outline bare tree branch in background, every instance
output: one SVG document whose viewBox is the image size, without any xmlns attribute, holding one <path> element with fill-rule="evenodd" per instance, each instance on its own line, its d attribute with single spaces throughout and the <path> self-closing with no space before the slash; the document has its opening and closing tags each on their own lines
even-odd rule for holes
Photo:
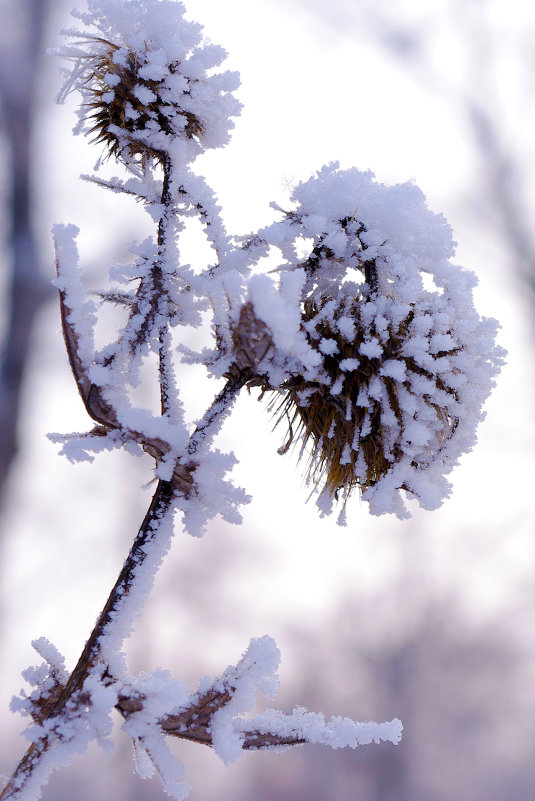
<svg viewBox="0 0 535 801">
<path fill-rule="evenodd" d="M 9 276 L 6 282 L 6 322 L 0 354 L 0 502 L 9 471 L 17 452 L 17 424 L 20 406 L 22 385 L 31 345 L 33 322 L 40 307 L 48 295 L 46 285 L 40 270 L 32 222 L 32 182 L 30 156 L 34 108 L 34 95 L 39 74 L 38 63 L 42 53 L 43 34 L 48 5 L 42 0 L 17 0 L 4 7 L 2 17 L 10 38 L 3 40 L 0 52 L 0 129 L 4 136 L 7 147 L 8 221 L 8 257 L 10 264 L 5 266 Z"/>
<path fill-rule="evenodd" d="M 452 13 L 460 18 L 459 32 L 467 54 L 466 86 L 471 89 L 462 99 L 466 118 L 473 137 L 476 152 L 479 156 L 482 180 L 473 197 L 474 209 L 482 209 L 490 217 L 490 222 L 506 244 L 513 268 L 529 293 L 532 316 L 535 309 L 535 238 L 527 204 L 527 188 L 529 180 L 519 141 L 514 141 L 507 132 L 507 113 L 500 109 L 500 88 L 497 84 L 500 72 L 498 60 L 496 32 L 490 28 L 490 3 L 486 0 L 480 4 L 479 14 L 463 14 L 459 2 L 452 3 Z M 533 93 L 534 84 L 530 64 L 523 56 L 528 54 L 531 43 L 523 30 L 519 28 L 515 48 L 523 68 L 523 100 L 525 115 L 529 119 L 530 107 L 535 108 Z M 523 127 L 519 124 L 517 134 Z"/>
</svg>

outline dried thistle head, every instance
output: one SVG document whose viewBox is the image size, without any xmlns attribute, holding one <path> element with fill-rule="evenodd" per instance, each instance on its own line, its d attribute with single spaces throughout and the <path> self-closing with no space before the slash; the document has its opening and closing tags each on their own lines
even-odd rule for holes
<svg viewBox="0 0 535 801">
<path fill-rule="evenodd" d="M 303 358 L 304 349 L 295 347 L 292 354 L 281 352 L 286 327 L 292 329 L 293 315 L 276 309 L 278 293 L 266 299 L 249 284 L 250 299 L 242 306 L 237 320 L 230 325 L 229 349 L 232 361 L 226 377 L 239 376 L 248 387 L 260 386 L 263 393 L 276 390 L 276 426 L 287 424 L 287 433 L 279 452 L 285 454 L 294 443 L 301 442 L 301 457 L 308 455 L 307 479 L 329 497 L 346 499 L 357 487 L 364 493 L 379 484 L 397 467 L 396 488 L 413 492 L 414 477 L 436 462 L 457 428 L 462 410 L 458 391 L 462 344 L 459 331 L 455 330 L 455 306 L 444 292 L 421 291 L 411 303 L 397 297 L 393 283 L 385 278 L 381 258 L 370 256 L 366 242 L 360 239 L 367 230 L 353 215 L 337 222 L 349 242 L 345 254 L 335 253 L 324 236 L 320 235 L 298 270 L 282 275 L 281 282 L 301 275 L 302 294 L 297 299 L 298 325 L 309 355 L 304 365 L 294 358 L 297 353 Z M 282 381 L 274 380 L 274 365 L 286 364 L 287 370 Z"/>
<path fill-rule="evenodd" d="M 201 26 L 184 18 L 185 7 L 175 0 L 87 0 L 88 10 L 85 14 L 75 10 L 71 13 L 84 24 L 85 30 L 71 30 L 63 32 L 70 42 L 55 52 L 73 64 L 58 99 L 61 103 L 72 89 L 80 92 L 82 100 L 76 132 L 84 132 L 105 146 L 107 153 L 134 167 L 139 162 L 155 161 L 161 163 L 174 157 L 191 162 L 205 149 L 225 145 L 235 117 L 240 113 L 241 105 L 232 94 L 239 85 L 239 75 L 234 72 L 217 70 L 227 56 L 222 47 L 204 42 Z"/>
<path fill-rule="evenodd" d="M 445 385 L 438 376 L 418 365 L 406 350 L 416 309 L 410 306 L 405 318 L 387 321 L 384 313 L 390 304 L 361 292 L 354 285 L 338 299 L 305 299 L 302 320 L 311 346 L 322 354 L 322 369 L 317 381 L 294 375 L 283 387 L 286 393 L 277 410 L 277 424 L 288 423 L 288 433 L 280 452 L 285 453 L 297 437 L 302 441 L 302 454 L 309 452 L 308 477 L 315 485 L 321 485 L 328 494 L 337 498 L 340 492 L 346 499 L 357 486 L 362 490 L 375 485 L 412 449 L 411 466 L 416 469 L 427 467 L 431 451 L 451 435 L 458 423 L 453 410 L 457 403 L 454 391 Z M 408 425 L 423 417 L 433 431 L 433 443 L 430 437 L 424 449 L 414 449 Z M 418 395 L 412 379 L 423 378 L 429 385 L 422 396 Z M 382 307 L 371 313 L 370 305 Z"/>
<path fill-rule="evenodd" d="M 282 254 L 278 268 L 280 295 L 295 287 L 302 276 L 301 293 L 293 296 L 291 313 L 274 305 L 272 311 L 262 298 L 252 298 L 256 316 L 270 329 L 274 346 L 255 377 L 264 391 L 275 390 L 277 424 L 288 428 L 280 453 L 301 442 L 301 455 L 309 458 L 307 477 L 320 492 L 317 502 L 323 513 L 331 512 L 333 497 L 345 500 L 358 487 L 373 514 L 393 513 L 401 518 L 409 516 L 401 490 L 416 498 L 425 509 L 437 509 L 452 490 L 446 477 L 464 453 L 474 446 L 482 408 L 503 362 L 504 351 L 495 345 L 497 322 L 481 318 L 473 306 L 474 275 L 452 262 L 455 246 L 447 221 L 427 208 L 424 195 L 412 184 L 389 186 L 377 182 L 372 173 L 355 169 L 343 170 L 334 162 L 292 190 L 292 209 L 282 213 L 282 218 L 263 229 L 249 241 L 263 244 L 252 251 L 262 257 L 269 251 Z"/>
<path fill-rule="evenodd" d="M 167 77 L 156 79 L 145 76 L 143 69 L 146 65 L 142 54 L 130 49 L 125 52 L 116 44 L 98 37 L 88 37 L 87 44 L 94 44 L 98 54 L 89 60 L 87 73 L 84 78 L 86 93 L 84 107 L 88 134 L 93 136 L 96 143 L 104 144 L 109 154 L 119 159 L 125 151 L 129 157 L 139 156 L 143 159 L 155 159 L 163 163 L 165 158 L 164 136 L 176 136 L 179 131 L 189 139 L 202 137 L 203 125 L 195 114 L 181 107 L 180 96 L 170 98 Z M 180 66 L 178 62 L 167 65 L 168 76 L 177 73 Z M 159 140 L 163 143 L 160 147 L 151 143 Z"/>
</svg>

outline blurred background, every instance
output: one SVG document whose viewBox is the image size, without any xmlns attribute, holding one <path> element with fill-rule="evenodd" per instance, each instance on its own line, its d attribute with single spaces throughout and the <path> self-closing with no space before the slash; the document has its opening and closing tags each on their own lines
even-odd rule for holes
<svg viewBox="0 0 535 801">
<path fill-rule="evenodd" d="M 372 171 L 384 182 L 416 181 L 434 211 L 443 212 L 454 229 L 458 261 L 478 274 L 477 309 L 501 321 L 500 343 L 510 354 L 480 428 L 478 446 L 453 473 L 453 495 L 437 513 L 414 511 L 411 521 L 372 517 L 356 497 L 350 505 L 347 528 L 337 528 L 334 518 L 319 519 L 293 456 L 277 456 L 281 433 L 272 431 L 269 415 L 253 394 L 242 397 L 218 444 L 237 453 L 236 481 L 254 496 L 240 528 L 214 520 L 202 541 L 186 537 L 178 523 L 174 545 L 128 648 L 131 670 L 150 670 L 160 665 L 195 686 L 201 676 L 217 674 L 240 657 L 251 636 L 274 635 L 282 651 L 281 692 L 274 705 L 287 711 L 297 703 L 315 711 L 381 721 L 400 716 L 405 728 L 402 742 L 338 752 L 310 745 L 282 754 L 247 754 L 227 769 L 210 750 L 186 743 L 172 744 L 193 786 L 192 801 L 470 801 L 512 801 L 535 798 L 535 599 L 533 363 L 535 340 L 535 137 L 535 11 L 520 0 L 248 0 L 188 0 L 188 16 L 204 24 L 207 36 L 229 50 L 228 67 L 241 71 L 243 110 L 230 145 L 196 162 L 219 196 L 229 231 L 242 235 L 272 219 L 271 200 L 285 206 L 291 187 L 330 160 Z M 102 286 L 109 266 L 126 258 L 129 241 L 146 235 L 143 214 L 134 202 L 80 181 L 101 154 L 85 140 L 71 137 L 76 97 L 63 106 L 53 105 L 61 83 L 58 60 L 44 53 L 59 43 L 58 30 L 72 25 L 65 0 L 0 0 L 0 565 L 0 774 L 8 775 L 26 748 L 22 719 L 8 712 L 9 699 L 24 685 L 19 672 L 37 661 L 30 640 L 45 635 L 59 648 L 72 668 L 116 575 L 150 498 L 151 461 L 117 453 L 101 455 L 93 465 L 69 465 L 46 438 L 47 432 L 87 431 L 88 423 L 69 371 L 59 327 L 49 231 L 55 221 L 80 226 L 80 249 L 89 287 Z M 97 749 L 53 777 L 43 799 L 157 801 L 165 797 L 157 781 L 143 782 L 134 775 L 128 739 L 118 734 L 119 753 L 109 758 Z M 218 388 L 199 371 L 180 372 L 191 420 L 198 416 Z M 188 259 L 201 258 L 205 250 L 192 238 Z"/>
</svg>

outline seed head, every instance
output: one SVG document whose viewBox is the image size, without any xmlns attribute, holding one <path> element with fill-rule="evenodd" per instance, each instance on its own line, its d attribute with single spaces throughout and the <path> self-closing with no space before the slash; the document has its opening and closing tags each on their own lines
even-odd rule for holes
<svg viewBox="0 0 535 801">
<path fill-rule="evenodd" d="M 438 375 L 419 366 L 407 353 L 406 346 L 410 339 L 415 310 L 413 305 L 402 320 L 388 319 L 390 302 L 366 295 L 355 285 L 346 288 L 338 299 L 305 299 L 302 321 L 311 347 L 322 354 L 322 370 L 316 381 L 295 375 L 284 386 L 286 394 L 279 407 L 277 423 L 288 423 L 288 433 L 281 452 L 288 450 L 294 438 L 299 437 L 303 444 L 302 453 L 309 451 L 308 477 L 331 495 L 347 498 L 355 488 L 365 489 L 374 486 L 410 450 L 412 468 L 421 469 L 426 467 L 432 454 L 455 430 L 457 401 L 454 391 L 443 383 Z M 420 422 L 434 431 L 422 448 L 415 448 L 410 429 Z M 416 387 L 422 376 L 427 382 L 426 391 L 421 397 Z M 439 356 L 454 355 L 454 349 Z"/>
<path fill-rule="evenodd" d="M 247 382 L 276 393 L 276 424 L 288 426 L 280 452 L 299 442 L 301 457 L 308 457 L 307 479 L 319 490 L 321 511 L 328 511 L 335 497 L 345 501 L 357 487 L 375 515 L 390 511 L 404 518 L 408 514 L 400 490 L 416 497 L 425 509 L 437 508 L 452 489 L 445 477 L 457 463 L 460 455 L 474 447 L 481 410 L 503 361 L 504 353 L 495 343 L 497 322 L 480 318 L 472 303 L 473 275 L 450 261 L 454 252 L 451 231 L 444 218 L 429 211 L 422 193 L 411 184 L 390 187 L 376 182 L 372 174 L 352 170 L 342 171 L 333 163 L 293 190 L 294 208 L 258 234 L 255 242 L 280 252 L 278 291 L 273 289 L 271 306 L 265 302 L 269 290 L 254 294 L 249 282 L 251 312 L 270 333 L 270 349 Z M 285 287 L 294 293 L 287 307 L 278 298 L 287 294 Z"/>
<path fill-rule="evenodd" d="M 200 25 L 184 19 L 185 6 L 173 0 L 88 0 L 88 13 L 71 12 L 92 30 L 65 31 L 70 43 L 55 52 L 72 62 L 73 67 L 59 96 L 60 103 L 71 90 L 77 89 L 83 97 L 76 132 L 83 132 L 105 146 L 106 152 L 128 165 L 149 161 L 163 162 L 176 150 L 180 159 L 190 161 L 205 149 L 226 144 L 233 124 L 231 118 L 239 114 L 241 106 L 232 93 L 239 85 L 238 73 L 214 71 L 227 57 L 224 50 L 203 40 Z"/>
<path fill-rule="evenodd" d="M 87 39 L 100 53 L 92 59 L 85 80 L 86 89 L 85 116 L 88 134 L 93 136 L 95 142 L 104 144 L 109 154 L 119 159 L 124 152 L 131 158 L 138 156 L 163 162 L 165 158 L 165 137 L 181 135 L 190 139 L 202 137 L 203 127 L 198 117 L 192 112 L 180 107 L 180 96 L 170 96 L 167 77 L 156 80 L 144 76 L 143 68 L 147 63 L 141 54 L 128 49 L 117 62 L 114 57 L 120 49 L 118 45 L 100 38 Z M 180 66 L 178 62 L 167 65 L 168 75 L 177 74 Z M 156 143 L 159 139 L 162 143 L 160 148 Z"/>
</svg>

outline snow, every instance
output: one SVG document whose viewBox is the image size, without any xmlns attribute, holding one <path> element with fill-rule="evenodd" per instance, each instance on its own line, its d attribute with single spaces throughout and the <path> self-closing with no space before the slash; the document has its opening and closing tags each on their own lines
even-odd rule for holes
<svg viewBox="0 0 535 801">
<path fill-rule="evenodd" d="M 396 745 L 400 742 L 403 728 L 400 719 L 394 719 L 380 724 L 373 722 L 359 723 L 345 717 L 335 716 L 326 722 L 323 714 L 311 712 L 301 707 L 296 707 L 290 715 L 284 715 L 277 710 L 270 709 L 248 721 L 248 727 L 253 727 L 261 732 L 271 732 L 275 731 L 282 737 L 293 737 L 297 739 L 301 738 L 307 742 L 327 745 L 334 749 L 350 747 L 354 748 L 374 742 L 388 741 Z"/>
<path fill-rule="evenodd" d="M 112 267 L 100 302 L 122 303 L 127 317 L 106 345 L 97 350 L 93 334 L 101 307 L 82 285 L 74 225 L 53 226 L 65 335 L 80 394 L 95 426 L 82 434 L 52 435 L 70 461 L 91 460 L 101 451 L 119 447 L 152 456 L 159 489 L 164 487 L 131 552 L 129 582 L 119 584 L 98 642 L 98 660 L 59 714 L 42 720 L 35 710 L 68 679 L 60 654 L 43 638 L 34 644 L 46 663 L 25 673 L 36 689 L 12 705 L 35 720 L 26 734 L 43 752 L 30 777 L 24 778 L 24 799 L 35 799 L 52 770 L 95 741 L 109 750 L 113 711 L 122 696 L 138 702 L 138 710 L 125 714 L 124 728 L 135 741 L 138 771 L 144 779 L 157 772 L 168 795 L 181 801 L 191 792 L 182 769 L 167 747 L 161 720 L 186 710 L 211 689 L 217 698 L 206 730 L 216 753 L 228 765 L 241 755 L 247 737 L 256 738 L 257 747 L 280 749 L 288 738 L 341 748 L 401 739 L 401 721 L 360 723 L 296 708 L 288 715 L 273 709 L 251 718 L 258 694 L 274 699 L 278 688 L 279 650 L 270 636 L 253 639 L 239 662 L 189 696 L 186 685 L 160 669 L 148 675 L 130 676 L 123 651 L 173 537 L 176 516 L 190 535 L 201 536 L 214 516 L 239 525 L 241 506 L 251 500 L 245 489 L 235 487 L 229 477 L 237 458 L 218 449 L 217 437 L 241 389 L 255 387 L 283 401 L 281 419 L 293 420 L 284 453 L 295 436 L 312 458 L 308 477 L 321 515 L 330 514 L 340 499 L 338 523 L 346 526 L 349 495 L 357 488 L 373 515 L 409 516 L 405 500 L 412 495 L 425 509 L 437 509 L 452 491 L 446 477 L 474 443 L 483 408 L 505 355 L 495 344 L 497 322 L 480 318 L 473 304 L 474 275 L 452 262 L 456 247 L 447 220 L 429 211 L 422 193 L 412 182 L 387 187 L 370 173 L 329 164 L 294 189 L 287 211 L 272 204 L 280 217 L 245 238 L 232 237 L 225 228 L 216 195 L 192 165 L 202 152 L 225 144 L 241 107 L 234 94 L 240 82 L 236 73 L 218 70 L 226 55 L 222 48 L 204 41 L 201 26 L 184 18 L 185 7 L 174 0 L 88 0 L 87 12 L 72 12 L 82 28 L 65 33 L 68 42 L 56 51 L 72 65 L 59 99 L 76 90 L 81 100 L 77 133 L 96 135 L 87 108 L 96 103 L 104 119 L 97 132 L 100 145 L 126 169 L 127 178 L 88 178 L 110 191 L 126 193 L 141 201 L 156 229 L 153 236 L 132 244 L 129 264 Z M 207 407 L 188 420 L 175 371 L 179 360 L 204 365 L 207 375 L 226 382 Z M 210 254 L 194 268 L 181 257 L 182 236 L 191 216 L 200 222 Z M 198 352 L 188 346 L 209 319 L 211 344 Z M 144 381 L 152 381 L 158 404 L 139 401 Z"/>
<path fill-rule="evenodd" d="M 230 702 L 217 711 L 213 717 L 211 725 L 213 748 L 218 755 L 227 765 L 233 762 L 242 754 L 243 733 L 240 729 L 241 715 L 253 709 L 256 703 L 256 694 L 260 693 L 268 698 L 275 698 L 279 685 L 277 671 L 280 659 L 280 653 L 274 640 L 268 636 L 252 640 L 236 668 L 230 666 L 217 683 L 225 687 L 229 682 L 235 688 Z"/>
<path fill-rule="evenodd" d="M 74 225 L 55 224 L 52 229 L 52 233 L 56 254 L 57 277 L 52 283 L 65 295 L 65 305 L 68 310 L 68 321 L 75 327 L 77 334 L 77 352 L 83 366 L 91 364 L 94 349 L 93 340 L 93 331 L 96 320 L 96 306 L 93 301 L 89 300 L 85 289 L 82 283 L 76 239 L 79 229 Z"/>
<path fill-rule="evenodd" d="M 186 138 L 188 159 L 194 159 L 206 148 L 220 147 L 228 142 L 233 123 L 232 118 L 240 113 L 241 106 L 233 94 L 240 82 L 236 72 L 213 72 L 227 57 L 223 48 L 203 42 L 201 25 L 184 20 L 185 7 L 174 0 L 88 0 L 88 12 L 72 11 L 73 15 L 83 23 L 85 29 L 64 32 L 71 41 L 55 52 L 73 62 L 73 67 L 59 95 L 60 102 L 74 89 L 80 92 L 84 102 L 91 102 L 98 87 L 117 88 L 117 69 L 103 69 L 101 65 L 107 61 L 126 71 L 129 67 L 129 54 L 134 53 L 140 68 L 138 72 L 139 83 L 131 89 L 134 97 L 146 108 L 160 99 L 166 106 L 166 125 L 173 136 Z M 128 147 L 136 140 L 158 150 L 162 143 L 162 128 L 151 119 L 137 130 L 135 126 L 126 135 L 124 130 L 110 127 L 110 131 L 119 141 L 122 158 L 130 162 Z M 76 131 L 92 135 L 90 122 L 82 104 Z M 196 117 L 198 137 L 190 138 L 186 131 L 184 113 Z M 112 102 L 111 92 L 105 93 L 104 102 Z M 156 82 L 157 94 L 152 86 L 146 82 Z"/>
<path fill-rule="evenodd" d="M 307 344 L 322 357 L 332 357 L 339 351 L 337 370 L 354 380 L 355 394 L 326 361 L 301 373 L 310 383 L 331 384 L 330 397 L 344 399 L 354 408 L 376 409 L 381 421 L 382 448 L 389 467 L 369 483 L 368 465 L 362 462 L 361 441 L 370 434 L 370 417 L 365 418 L 366 434 L 355 425 L 336 452 L 346 465 L 348 443 L 354 451 L 351 464 L 353 478 L 373 514 L 393 513 L 405 518 L 407 512 L 402 495 L 408 490 L 427 509 L 449 496 L 450 488 L 444 477 L 453 469 L 464 450 L 473 446 L 483 404 L 503 362 L 504 352 L 494 344 L 498 323 L 480 318 L 473 306 L 472 289 L 477 282 L 473 274 L 451 262 L 455 247 L 450 228 L 444 218 L 427 210 L 423 193 L 411 183 L 389 186 L 376 182 L 372 173 L 341 169 L 335 162 L 293 189 L 293 208 L 282 213 L 284 217 L 255 235 L 280 251 L 279 273 L 293 275 L 304 268 L 307 276 L 301 298 L 315 307 L 302 325 L 307 334 Z M 322 514 L 326 511 L 323 492 L 346 489 L 317 483 Z M 311 255 L 307 262 L 295 243 L 312 238 Z M 256 311 L 271 328 L 270 314 L 258 304 Z M 308 405 L 302 390 L 298 396 L 304 411 Z M 354 283 L 355 271 L 362 273 L 360 283 Z M 284 373 L 280 372 L 278 385 L 284 387 Z M 266 371 L 274 386 L 277 376 Z M 316 454 L 323 450 L 315 439 Z M 286 361 L 294 376 L 297 371 Z M 345 419 L 350 421 L 347 403 Z"/>
</svg>

